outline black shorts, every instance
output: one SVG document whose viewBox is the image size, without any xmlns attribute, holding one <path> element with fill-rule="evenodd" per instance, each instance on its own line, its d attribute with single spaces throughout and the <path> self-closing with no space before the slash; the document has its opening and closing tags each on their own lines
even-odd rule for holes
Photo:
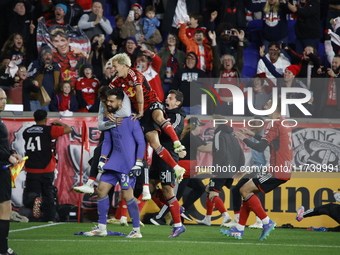
<svg viewBox="0 0 340 255">
<path fill-rule="evenodd" d="M 143 129 L 144 134 L 145 134 L 151 131 L 155 130 L 159 132 L 161 131 L 161 127 L 153 120 L 152 115 L 153 111 L 157 110 L 161 110 L 163 113 L 164 116 L 164 106 L 163 104 L 159 102 L 154 102 L 156 103 L 151 104 L 149 108 L 145 111 L 143 116 L 140 121 L 141 125 Z"/>
<path fill-rule="evenodd" d="M 1 167 L 0 172 L 0 202 L 11 200 L 11 190 L 12 192 L 11 185 L 11 177 L 9 168 L 8 168 L 5 170 L 2 169 L 2 166 L 0 166 Z"/>
<path fill-rule="evenodd" d="M 257 175 L 256 178 L 254 178 L 252 179 L 257 188 L 263 193 L 267 193 L 271 191 L 282 184 L 283 184 L 288 181 L 275 178 L 271 173 L 266 172 L 266 173 L 261 174 L 263 173 Z"/>
<path fill-rule="evenodd" d="M 164 160 L 157 156 L 156 158 L 153 154 L 152 166 L 151 164 L 149 175 L 150 180 L 151 179 L 160 180 L 161 184 L 164 185 L 170 185 L 171 187 L 175 187 L 176 185 L 175 179 L 175 175 L 172 168 L 167 164 L 166 164 Z"/>
<path fill-rule="evenodd" d="M 229 190 L 232 185 L 233 181 L 233 179 L 232 178 L 211 178 L 208 185 L 209 185 L 209 191 L 214 191 L 219 193 L 223 192 L 222 191 L 223 186 L 226 186 Z"/>
</svg>

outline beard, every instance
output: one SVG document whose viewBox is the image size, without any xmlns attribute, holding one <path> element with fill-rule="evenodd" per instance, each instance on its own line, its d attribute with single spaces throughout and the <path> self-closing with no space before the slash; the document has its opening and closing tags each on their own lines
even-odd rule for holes
<svg viewBox="0 0 340 255">
<path fill-rule="evenodd" d="M 115 107 L 108 106 L 107 109 L 109 113 L 114 113 L 118 111 L 119 109 L 119 107 L 113 108 Z"/>
</svg>

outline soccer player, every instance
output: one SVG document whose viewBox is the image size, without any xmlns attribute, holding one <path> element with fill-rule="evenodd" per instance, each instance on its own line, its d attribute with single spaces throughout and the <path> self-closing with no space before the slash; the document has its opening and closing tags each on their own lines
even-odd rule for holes
<svg viewBox="0 0 340 255">
<path fill-rule="evenodd" d="M 169 165 L 170 165 L 174 172 L 178 183 L 182 180 L 185 169 L 179 166 L 171 156 L 168 150 L 161 145 L 158 132 L 162 131 L 170 137 L 173 143 L 174 151 L 178 153 L 186 149 L 184 147 L 180 142 L 174 129 L 170 122 L 164 118 L 164 107 L 161 103 L 144 76 L 141 72 L 131 67 L 131 60 L 126 53 L 116 54 L 111 60 L 113 68 L 118 72 L 111 82 L 109 86 L 111 88 L 117 87 L 123 89 L 130 99 L 134 110 L 137 114 L 134 114 L 134 119 L 140 119 L 146 139 L 157 154 Z"/>
<path fill-rule="evenodd" d="M 109 207 L 109 202 L 108 191 L 119 182 L 122 190 L 122 195 L 127 204 L 130 217 L 132 218 L 133 229 L 126 238 L 141 238 L 140 225 L 140 217 L 137 203 L 133 195 L 133 190 L 136 181 L 135 177 L 141 174 L 143 165 L 142 161 L 146 147 L 142 129 L 138 121 L 133 121 L 131 116 L 123 119 L 121 125 L 104 132 L 104 141 L 102 147 L 102 153 L 98 167 L 100 171 L 104 171 L 101 177 L 97 191 L 98 195 L 98 206 L 99 224 L 92 231 L 83 233 L 87 236 L 107 236 L 106 226 L 107 220 L 107 215 Z M 114 113 L 122 108 L 124 96 L 124 92 L 118 88 L 107 90 L 107 99 L 106 103 L 108 112 Z"/>
<path fill-rule="evenodd" d="M 186 230 L 181 221 L 181 217 L 180 206 L 178 201 L 174 193 L 174 188 L 176 185 L 175 181 L 175 177 L 171 166 L 166 163 L 155 150 L 152 157 L 152 164 L 150 170 L 150 194 L 154 193 L 158 184 L 161 183 L 162 187 L 162 190 L 166 204 L 168 205 L 174 222 L 174 225 L 172 233 L 169 237 L 177 237 Z M 165 101 L 166 107 L 166 112 L 172 123 L 177 134 L 181 134 L 184 127 L 184 119 L 186 115 L 185 111 L 181 107 L 183 100 L 183 95 L 180 91 L 174 90 L 170 90 L 168 95 Z M 169 151 L 174 159 L 178 162 L 179 156 L 184 157 L 186 153 L 184 151 L 178 156 L 172 146 L 172 140 L 166 134 L 162 133 L 160 136 L 160 139 L 164 145 Z"/>
<path fill-rule="evenodd" d="M 244 234 L 244 230 L 250 211 L 253 210 L 256 215 L 262 220 L 263 228 L 261 236 L 259 240 L 262 241 L 266 238 L 275 227 L 276 223 L 268 217 L 259 199 L 255 194 L 260 192 L 267 193 L 289 180 L 291 176 L 291 172 L 293 156 L 291 128 L 281 125 L 282 118 L 281 115 L 281 103 L 279 99 L 274 113 L 269 114 L 269 118 L 274 120 L 267 125 L 262 138 L 255 136 L 253 136 L 261 142 L 255 143 L 246 138 L 245 134 L 252 135 L 254 134 L 247 129 L 242 129 L 242 132 L 237 132 L 234 134 L 249 147 L 258 151 L 264 151 L 268 145 L 270 148 L 270 163 L 269 170 L 258 174 L 256 177 L 251 179 L 241 187 L 240 191 L 243 198 L 243 202 L 240 212 L 240 217 L 237 226 L 229 230 L 220 229 L 222 233 L 228 236 L 234 237 L 241 240 Z M 273 101 L 269 100 L 264 108 L 267 110 L 271 109 Z"/>
<path fill-rule="evenodd" d="M 213 155 L 213 166 L 222 168 L 227 167 L 232 170 L 235 169 L 235 172 L 231 171 L 229 173 L 221 172 L 215 172 L 211 174 L 215 175 L 210 179 L 209 183 L 206 188 L 207 193 L 206 206 L 206 215 L 202 221 L 197 220 L 198 224 L 210 225 L 211 217 L 214 206 L 222 215 L 223 219 L 222 221 L 222 225 L 227 223 L 231 221 L 231 218 L 228 213 L 224 205 L 223 200 L 218 196 L 222 191 L 223 186 L 226 186 L 229 190 L 233 182 L 233 175 L 244 165 L 245 161 L 244 154 L 240 145 L 238 141 L 235 137 L 233 133 L 233 128 L 228 125 L 224 124 L 217 126 L 214 132 L 213 145 L 212 149 Z"/>
</svg>

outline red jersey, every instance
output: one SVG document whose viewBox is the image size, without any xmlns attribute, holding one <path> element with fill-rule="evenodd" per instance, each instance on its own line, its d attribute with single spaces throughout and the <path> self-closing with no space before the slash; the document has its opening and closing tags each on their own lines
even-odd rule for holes
<svg viewBox="0 0 340 255">
<path fill-rule="evenodd" d="M 90 78 L 82 77 L 77 80 L 75 88 L 76 90 L 80 90 L 82 92 L 82 96 L 87 105 L 94 105 L 95 101 L 96 100 L 100 84 L 99 80 L 96 78 Z M 80 110 L 79 110 L 79 111 L 83 112 Z"/>
<path fill-rule="evenodd" d="M 123 78 L 115 76 L 109 85 L 111 89 L 117 87 L 123 90 L 130 99 L 134 109 L 138 114 L 138 107 L 136 95 L 136 90 L 135 86 L 140 85 L 142 86 L 144 99 L 144 112 L 149 109 L 150 105 L 156 102 L 160 102 L 154 90 L 153 90 L 143 74 L 136 69 L 131 68 L 128 72 L 127 77 Z"/>
<path fill-rule="evenodd" d="M 283 118 L 278 119 L 269 123 L 264 131 L 263 139 L 267 140 L 270 147 L 270 172 L 278 179 L 289 180 L 291 176 L 292 165 L 293 159 L 293 154 L 292 133 L 291 128 L 283 126 L 281 123 Z"/>
<path fill-rule="evenodd" d="M 60 68 L 60 81 L 70 81 L 73 90 L 75 86 L 75 82 L 78 77 L 78 70 L 81 64 L 85 63 L 85 59 L 79 55 L 74 53 L 75 52 L 71 51 L 65 56 L 60 55 L 58 52 L 54 51 L 53 54 L 53 61 L 59 64 Z"/>
</svg>

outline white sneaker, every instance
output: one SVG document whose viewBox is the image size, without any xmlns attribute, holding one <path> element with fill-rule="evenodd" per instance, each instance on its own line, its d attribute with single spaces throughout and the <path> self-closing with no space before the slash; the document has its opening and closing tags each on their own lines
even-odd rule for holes
<svg viewBox="0 0 340 255">
<path fill-rule="evenodd" d="M 10 220 L 18 222 L 29 222 L 29 219 L 26 217 L 21 215 L 17 212 L 12 210 L 12 212 L 11 210 Z"/>
<path fill-rule="evenodd" d="M 139 232 L 133 230 L 125 237 L 128 238 L 142 238 L 142 234 Z"/>
<path fill-rule="evenodd" d="M 231 218 L 228 214 L 227 216 L 223 216 L 223 218 L 221 226 L 222 228 L 223 224 L 227 224 L 227 223 L 231 222 L 232 219 Z"/>
<path fill-rule="evenodd" d="M 236 227 L 237 223 L 238 225 L 238 220 L 237 222 L 235 219 L 230 222 L 228 223 L 223 223 L 222 222 L 221 227 L 231 228 Z"/>
<path fill-rule="evenodd" d="M 94 193 L 94 188 L 87 185 L 81 185 L 83 186 L 73 187 L 73 190 L 79 193 L 83 193 L 90 194 L 90 195 Z"/>
<path fill-rule="evenodd" d="M 263 227 L 263 223 L 261 222 L 256 222 L 253 224 L 248 226 L 249 228 L 254 229 L 262 229 Z"/>
<path fill-rule="evenodd" d="M 149 186 L 143 186 L 142 199 L 144 201 L 152 200 L 151 199 L 151 195 L 149 190 Z"/>
<path fill-rule="evenodd" d="M 123 226 L 128 226 L 127 219 L 127 217 L 123 216 L 121 216 L 120 220 L 120 224 Z"/>
<path fill-rule="evenodd" d="M 116 217 L 111 217 L 113 218 L 107 219 L 107 223 L 116 224 L 120 224 L 120 220 L 115 218 Z"/>
<path fill-rule="evenodd" d="M 210 226 L 211 225 L 211 221 L 209 220 L 205 217 L 203 220 L 196 220 L 197 223 L 201 225 L 205 225 Z"/>
<path fill-rule="evenodd" d="M 96 226 L 91 230 L 93 231 L 88 232 L 84 232 L 84 234 L 82 235 L 89 236 L 96 236 L 103 237 L 107 235 L 107 231 L 105 229 L 104 231 L 100 230 L 98 226 Z"/>
</svg>

